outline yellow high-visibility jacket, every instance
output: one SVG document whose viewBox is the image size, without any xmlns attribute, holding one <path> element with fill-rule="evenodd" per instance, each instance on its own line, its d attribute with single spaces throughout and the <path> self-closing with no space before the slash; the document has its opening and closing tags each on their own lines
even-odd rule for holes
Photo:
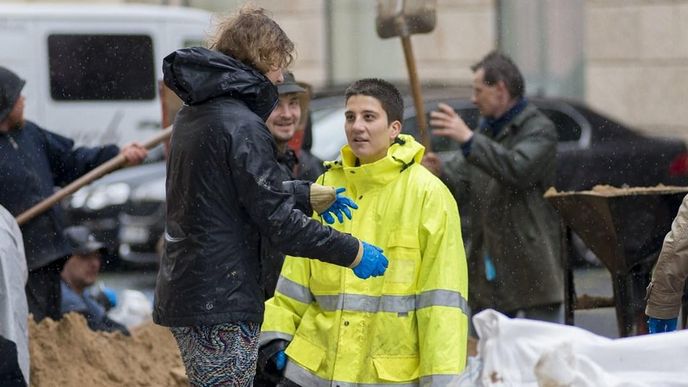
<svg viewBox="0 0 688 387">
<path fill-rule="evenodd" d="M 353 219 L 333 227 L 384 249 L 390 264 L 384 276 L 363 280 L 356 277 L 352 270 L 315 260 L 287 257 L 282 269 L 275 296 L 267 301 L 261 336 L 261 346 L 277 338 L 290 341 L 286 351 L 288 358 L 284 376 L 303 386 L 345 386 L 387 384 L 411 386 L 422 385 L 452 385 L 465 366 L 468 319 L 467 314 L 467 269 L 456 202 L 444 184 L 419 163 L 425 149 L 410 136 L 400 135 L 399 141 L 391 146 L 386 157 L 374 163 L 356 166 L 356 158 L 347 145 L 342 150 L 342 161 L 329 163 L 329 169 L 317 180 L 321 184 L 346 188 L 346 194 L 357 202 L 359 208 L 353 212 Z"/>
</svg>

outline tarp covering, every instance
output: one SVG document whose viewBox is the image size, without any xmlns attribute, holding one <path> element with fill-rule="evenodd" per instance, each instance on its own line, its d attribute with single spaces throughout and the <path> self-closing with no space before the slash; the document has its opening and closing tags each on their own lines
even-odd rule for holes
<svg viewBox="0 0 688 387">
<path fill-rule="evenodd" d="M 469 363 L 460 386 L 496 386 L 553 387 L 557 386 L 578 387 L 619 387 L 664 386 L 669 387 L 688 386 L 688 330 L 669 333 L 614 339 L 602 337 L 577 327 L 523 319 L 511 319 L 493 310 L 484 310 L 473 317 L 473 322 L 479 337 L 477 357 L 469 359 Z"/>
</svg>

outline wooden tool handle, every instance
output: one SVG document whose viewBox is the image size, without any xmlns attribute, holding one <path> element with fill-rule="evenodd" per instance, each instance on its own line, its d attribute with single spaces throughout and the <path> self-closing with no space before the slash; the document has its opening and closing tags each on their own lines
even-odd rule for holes
<svg viewBox="0 0 688 387">
<path fill-rule="evenodd" d="M 111 172 L 120 168 L 125 165 L 127 159 L 121 154 L 118 155 L 95 168 L 53 194 L 17 216 L 16 220 L 19 225 L 22 225 L 50 208 L 65 197 L 75 192 L 84 186 Z M 170 137 L 172 132 L 172 126 L 169 126 L 142 144 L 144 147 L 149 150 Z"/>
</svg>

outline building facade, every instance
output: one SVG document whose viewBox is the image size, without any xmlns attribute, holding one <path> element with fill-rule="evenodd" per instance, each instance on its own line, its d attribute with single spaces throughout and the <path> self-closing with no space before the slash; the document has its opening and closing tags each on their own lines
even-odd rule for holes
<svg viewBox="0 0 688 387">
<path fill-rule="evenodd" d="M 688 0 L 437 0 L 437 25 L 432 33 L 411 37 L 421 82 L 467 83 L 471 81 L 470 65 L 494 48 L 500 48 L 513 57 L 523 71 L 531 94 L 553 95 L 583 100 L 596 109 L 643 131 L 661 136 L 680 136 L 688 140 L 688 123 L 680 117 L 684 102 L 688 99 Z M 376 3 L 372 0 L 253 0 L 253 4 L 267 8 L 296 44 L 297 56 L 293 69 L 299 78 L 319 86 L 345 84 L 353 79 L 372 76 L 403 80 L 407 75 L 400 39 L 380 39 L 375 32 Z M 243 4 L 246 0 L 130 0 L 136 2 L 197 7 L 224 14 Z M 100 2 L 128 2 L 124 0 L 96 0 Z M 91 4 L 95 0 L 82 0 Z"/>
</svg>

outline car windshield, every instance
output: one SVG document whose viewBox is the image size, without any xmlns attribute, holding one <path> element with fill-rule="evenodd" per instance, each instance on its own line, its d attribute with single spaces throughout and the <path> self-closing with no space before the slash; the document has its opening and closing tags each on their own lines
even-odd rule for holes
<svg viewBox="0 0 688 387">
<path fill-rule="evenodd" d="M 334 160 L 338 158 L 341 147 L 347 143 L 346 136 L 344 129 L 345 119 L 344 113 L 345 109 L 342 107 L 330 107 L 312 112 L 313 126 L 313 138 L 312 153 L 319 158 L 323 160 Z"/>
</svg>

